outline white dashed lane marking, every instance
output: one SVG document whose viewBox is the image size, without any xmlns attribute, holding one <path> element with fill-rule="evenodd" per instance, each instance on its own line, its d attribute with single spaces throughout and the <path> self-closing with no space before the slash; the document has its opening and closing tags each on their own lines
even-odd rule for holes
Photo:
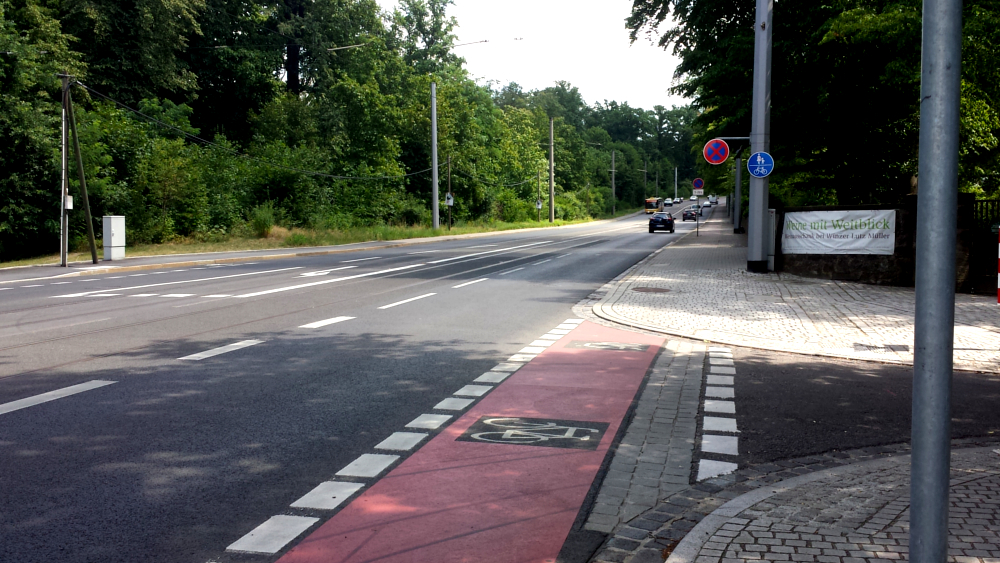
<svg viewBox="0 0 1000 563">
<path fill-rule="evenodd" d="M 125 291 L 181 284 L 202 282 L 257 275 L 287 271 L 301 269 L 301 267 L 286 268 L 239 274 L 206 278 L 149 284 L 124 288 L 116 288 L 117 291 Z M 100 291 L 85 292 L 55 296 L 60 298 L 75 297 L 81 297 L 100 293 Z M 112 277 L 106 279 L 115 279 L 125 277 L 123 276 Z"/>
<path fill-rule="evenodd" d="M 284 546 L 314 525 L 320 519 L 311 517 L 276 515 L 267 520 L 252 531 L 229 546 L 226 551 L 273 554 L 281 550 Z"/>
<path fill-rule="evenodd" d="M 735 393 L 734 384 L 736 371 L 731 350 L 727 348 L 708 347 L 709 373 L 706 377 L 704 412 L 725 415 L 735 415 Z M 702 420 L 702 433 L 700 451 L 718 456 L 727 456 L 737 460 L 739 455 L 738 436 L 732 435 L 738 433 L 737 420 L 732 417 L 705 415 Z M 699 481 L 731 473 L 738 468 L 738 464 L 733 462 L 709 459 L 699 459 L 697 480 Z"/>
<path fill-rule="evenodd" d="M 364 261 L 372 260 L 382 258 L 380 257 L 372 257 L 368 258 L 364 258 L 348 260 L 343 261 L 340 263 L 348 263 Z"/>
<path fill-rule="evenodd" d="M 434 410 L 442 410 L 459 411 L 463 410 L 473 403 L 475 399 L 463 399 L 452 397 L 443 400 L 434 406 Z"/>
<path fill-rule="evenodd" d="M 341 316 L 324 320 L 318 321 L 300 326 L 299 328 L 307 328 L 311 329 L 324 327 L 333 324 L 355 319 L 355 317 Z"/>
<path fill-rule="evenodd" d="M 247 298 L 300 289 L 361 278 L 407 270 L 425 265 L 423 264 L 415 264 L 412 265 L 355 275 L 336 278 L 296 285 L 283 287 L 236 296 L 239 298 Z"/>
<path fill-rule="evenodd" d="M 195 296 L 195 294 L 166 294 L 161 297 L 168 298 L 182 298 Z"/>
<path fill-rule="evenodd" d="M 506 379 L 506 378 L 510 376 L 510 373 L 495 371 L 485 373 L 478 377 L 473 381 L 476 383 L 499 383 Z"/>
<path fill-rule="evenodd" d="M 496 275 L 502 276 L 510 274 L 524 269 L 524 267 L 520 267 L 518 268 L 517 268 L 505 271 L 498 274 Z"/>
<path fill-rule="evenodd" d="M 40 404 L 109 385 L 117 382 L 112 381 L 95 380 L 79 384 L 11 402 L 0 404 L 0 415 L 5 414 Z"/>
<path fill-rule="evenodd" d="M 374 447 L 376 449 L 398 451 L 407 451 L 411 450 L 415 447 L 424 439 L 428 436 L 428 434 L 411 432 L 395 432 Z"/>
<path fill-rule="evenodd" d="M 197 361 L 234 351 L 265 342 L 258 340 L 246 340 L 216 348 L 180 358 L 178 360 L 186 360 Z"/>
<path fill-rule="evenodd" d="M 330 481 L 322 483 L 311 491 L 290 505 L 294 508 L 326 510 L 331 510 L 336 508 L 355 493 L 365 486 L 360 483 L 354 483 Z"/>
<path fill-rule="evenodd" d="M 488 280 L 488 278 L 483 278 L 479 279 L 463 283 L 452 287 L 453 289 L 457 289 Z"/>
<path fill-rule="evenodd" d="M 463 396 L 480 397 L 494 388 L 492 386 L 482 385 L 465 385 L 453 394 L 457 396 Z"/>
<path fill-rule="evenodd" d="M 364 454 L 336 473 L 337 476 L 346 477 L 352 477 L 371 478 L 376 477 L 399 459 L 399 455 L 375 454 Z"/>
<path fill-rule="evenodd" d="M 436 293 L 430 293 L 404 300 L 386 305 L 378 307 L 378 309 L 382 310 L 394 307 L 429 297 L 436 295 Z"/>
<path fill-rule="evenodd" d="M 422 429 L 436 429 L 453 417 L 450 415 L 423 414 L 404 426 L 409 428 Z"/>
</svg>

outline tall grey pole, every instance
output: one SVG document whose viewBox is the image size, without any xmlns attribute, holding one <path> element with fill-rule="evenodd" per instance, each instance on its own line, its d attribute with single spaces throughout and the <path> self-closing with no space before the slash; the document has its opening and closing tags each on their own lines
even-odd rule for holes
<svg viewBox="0 0 1000 563">
<path fill-rule="evenodd" d="M 772 17 L 774 0 L 757 0 L 756 11 L 753 86 L 751 146 L 751 153 L 769 151 L 770 133 Z M 768 246 L 766 238 L 768 222 L 768 179 L 751 177 L 750 182 L 747 270 L 753 272 L 768 272 Z"/>
<path fill-rule="evenodd" d="M 741 208 L 742 170 L 742 159 L 736 156 L 735 161 L 735 185 L 734 200 L 732 205 L 733 215 L 734 233 L 739 233 L 741 228 Z"/>
<path fill-rule="evenodd" d="M 648 185 L 647 176 L 648 164 L 648 160 L 644 160 L 644 170 L 643 168 L 644 176 L 644 187 L 643 198 L 645 199 L 648 195 Z"/>
<path fill-rule="evenodd" d="M 611 181 L 612 194 L 613 216 L 616 212 L 616 196 L 615 173 L 615 150 L 612 150 L 612 158 Z"/>
<path fill-rule="evenodd" d="M 60 210 L 60 263 L 62 267 L 68 267 L 68 213 L 67 209 L 68 195 L 68 121 L 67 94 L 69 90 L 69 76 L 64 73 L 62 77 L 62 109 L 61 132 L 61 157 Z"/>
<path fill-rule="evenodd" d="M 432 155 L 432 228 L 437 230 L 440 226 L 439 215 L 439 182 L 438 159 L 438 142 L 437 121 L 436 98 L 436 82 L 431 82 L 431 121 L 432 129 L 431 133 Z"/>
<path fill-rule="evenodd" d="M 554 118 L 550 117 L 550 136 L 549 167 L 549 220 L 551 224 L 555 219 L 554 194 L 554 122 Z"/>
<path fill-rule="evenodd" d="M 659 189 L 658 183 L 659 169 L 659 165 L 655 176 L 655 188 L 656 192 L 655 197 L 659 198 L 658 197 L 658 187 Z"/>
<path fill-rule="evenodd" d="M 675 167 L 675 182 L 674 199 L 677 199 L 678 195 L 678 169 L 679 168 Z"/>
<path fill-rule="evenodd" d="M 915 288 L 915 317 L 912 421 L 910 561 L 914 563 L 944 563 L 948 553 L 948 536 L 950 441 L 950 399 L 953 364 L 954 315 L 956 270 L 957 191 L 962 13 L 962 0 L 923 0 L 923 15 L 920 111 L 918 216 Z"/>
</svg>

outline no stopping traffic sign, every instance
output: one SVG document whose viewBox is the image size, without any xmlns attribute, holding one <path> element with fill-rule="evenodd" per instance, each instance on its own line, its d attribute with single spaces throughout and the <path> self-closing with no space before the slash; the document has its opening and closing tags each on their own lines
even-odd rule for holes
<svg viewBox="0 0 1000 563">
<path fill-rule="evenodd" d="M 707 162 L 714 165 L 722 164 L 727 160 L 730 154 L 730 150 L 728 144 L 724 141 L 720 139 L 714 139 L 705 144 L 703 150 L 703 154 Z"/>
</svg>

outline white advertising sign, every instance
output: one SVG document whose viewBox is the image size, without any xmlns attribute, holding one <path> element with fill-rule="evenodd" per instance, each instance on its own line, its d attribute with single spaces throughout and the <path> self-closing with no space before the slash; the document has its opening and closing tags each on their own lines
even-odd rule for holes
<svg viewBox="0 0 1000 563">
<path fill-rule="evenodd" d="M 892 255 L 894 251 L 896 214 L 896 210 L 843 210 L 835 211 L 792 212 L 786 214 L 781 243 L 781 249 L 783 254 L 847 254 Z"/>
</svg>

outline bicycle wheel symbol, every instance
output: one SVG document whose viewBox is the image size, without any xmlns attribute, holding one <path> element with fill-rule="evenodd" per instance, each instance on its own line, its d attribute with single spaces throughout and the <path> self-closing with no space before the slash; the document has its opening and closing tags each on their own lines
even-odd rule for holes
<svg viewBox="0 0 1000 563">
<path fill-rule="evenodd" d="M 528 445 L 591 450 L 596 449 L 609 424 L 603 423 L 550 420 L 542 419 L 530 419 L 515 417 L 483 417 L 469 428 L 458 440 L 504 444 Z"/>
</svg>

